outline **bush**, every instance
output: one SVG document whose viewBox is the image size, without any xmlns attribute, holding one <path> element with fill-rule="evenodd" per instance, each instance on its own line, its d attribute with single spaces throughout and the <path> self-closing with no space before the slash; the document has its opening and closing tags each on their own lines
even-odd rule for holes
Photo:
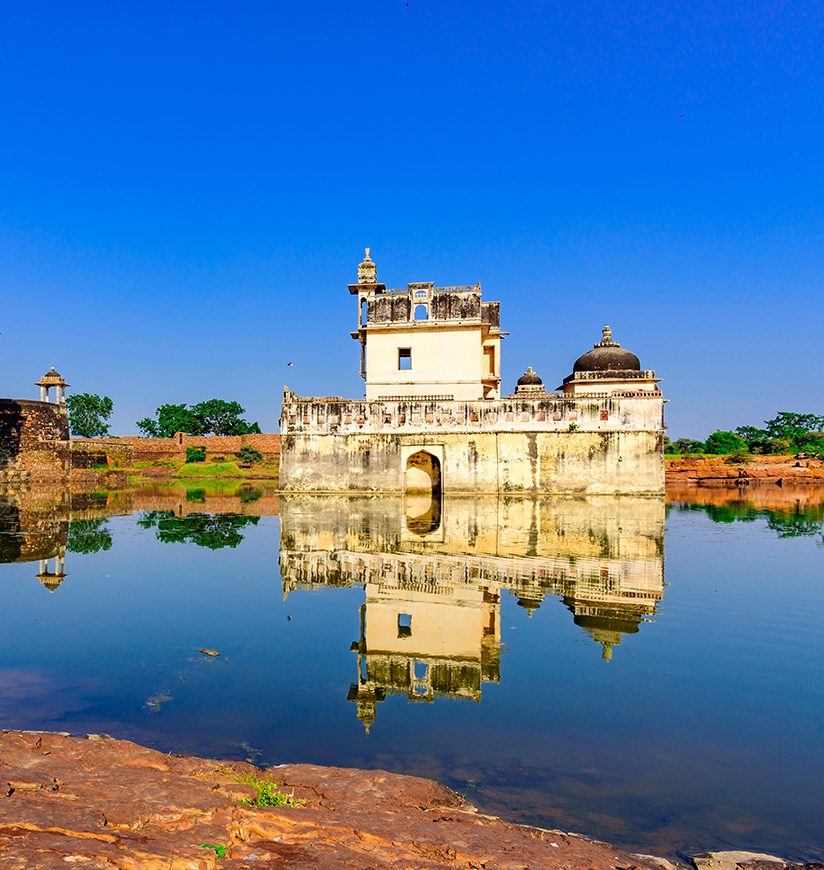
<svg viewBox="0 0 824 870">
<path fill-rule="evenodd" d="M 665 452 L 670 455 L 678 454 L 703 453 L 705 446 L 703 442 L 693 439 L 681 438 L 665 446 Z"/>
<path fill-rule="evenodd" d="M 248 463 L 258 463 L 263 461 L 263 454 L 259 451 L 249 446 L 242 446 L 238 454 L 238 457 L 241 462 Z"/>
<path fill-rule="evenodd" d="M 704 447 L 706 452 L 712 454 L 741 454 L 747 452 L 747 442 L 740 434 L 730 431 L 717 430 L 707 437 Z"/>
<path fill-rule="evenodd" d="M 194 446 L 186 448 L 186 463 L 195 463 L 204 462 L 206 459 L 206 451 L 204 446 Z"/>
</svg>

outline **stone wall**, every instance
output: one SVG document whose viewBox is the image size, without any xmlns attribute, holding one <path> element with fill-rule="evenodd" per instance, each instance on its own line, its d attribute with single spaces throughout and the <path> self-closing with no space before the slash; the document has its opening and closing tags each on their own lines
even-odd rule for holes
<svg viewBox="0 0 824 870">
<path fill-rule="evenodd" d="M 218 456 L 229 458 L 237 455 L 242 447 L 247 446 L 257 450 L 262 453 L 267 461 L 277 461 L 280 455 L 280 434 L 250 434 L 238 436 L 194 436 L 178 433 L 174 438 L 147 438 L 136 436 L 129 436 L 107 439 L 107 443 L 125 445 L 129 447 L 134 461 L 153 461 L 161 459 L 169 459 L 184 460 L 187 447 L 198 446 L 205 447 L 208 460 Z"/>
<path fill-rule="evenodd" d="M 69 430 L 65 406 L 52 403 L 28 400 L 0 399 L 0 479 L 5 481 L 37 479 L 54 479 L 66 476 L 70 468 Z"/>
<path fill-rule="evenodd" d="M 543 398 L 469 402 L 422 400 L 345 401 L 338 399 L 302 399 L 286 395 L 281 422 L 282 446 L 280 481 L 282 489 L 302 491 L 403 492 L 406 486 L 406 468 L 410 455 L 421 449 L 432 454 L 439 460 L 443 491 L 461 493 L 539 493 L 646 494 L 663 492 L 663 400 L 659 393 L 576 398 L 549 396 Z"/>
</svg>

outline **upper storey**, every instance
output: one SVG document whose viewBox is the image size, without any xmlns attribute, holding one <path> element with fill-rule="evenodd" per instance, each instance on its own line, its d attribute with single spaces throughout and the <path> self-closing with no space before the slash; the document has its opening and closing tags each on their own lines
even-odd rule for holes
<svg viewBox="0 0 824 870">
<path fill-rule="evenodd" d="M 388 288 L 377 280 L 377 267 L 370 255 L 370 249 L 366 247 L 366 256 L 358 267 L 358 283 L 348 285 L 349 293 L 360 297 L 359 328 L 377 325 L 424 323 L 430 325 L 437 322 L 456 323 L 484 323 L 491 331 L 500 330 L 500 302 L 482 302 L 481 284 L 436 287 L 433 282 L 411 282 L 404 288 Z"/>
<path fill-rule="evenodd" d="M 500 397 L 500 302 L 483 302 L 480 284 L 438 287 L 432 282 L 409 283 L 405 288 L 390 289 L 378 281 L 377 268 L 367 247 L 365 259 L 358 265 L 358 283 L 348 285 L 350 293 L 358 297 L 358 327 L 351 334 L 361 345 L 361 375 L 365 378 L 367 399 L 427 395 L 465 400 Z"/>
</svg>

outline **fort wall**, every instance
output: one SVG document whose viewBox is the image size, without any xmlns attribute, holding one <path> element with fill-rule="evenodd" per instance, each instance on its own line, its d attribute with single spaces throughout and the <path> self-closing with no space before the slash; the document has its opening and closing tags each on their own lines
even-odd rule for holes
<svg viewBox="0 0 824 870">
<path fill-rule="evenodd" d="M 664 492 L 662 395 L 641 392 L 575 398 L 547 395 L 533 399 L 512 398 L 471 402 L 446 401 L 437 397 L 350 401 L 332 397 L 302 399 L 286 393 L 281 421 L 282 445 L 280 484 L 283 489 L 301 491 L 404 492 L 407 463 L 412 453 L 422 450 L 436 457 L 440 467 L 440 485 L 443 492 L 466 493 L 650 494 Z"/>
<path fill-rule="evenodd" d="M 21 399 L 0 399 L 0 480 L 57 479 L 67 476 L 70 467 L 69 429 L 65 406 L 61 404 Z"/>
<path fill-rule="evenodd" d="M 206 449 L 207 459 L 212 459 L 217 456 L 228 457 L 239 452 L 242 447 L 247 446 L 260 451 L 268 461 L 276 461 L 280 455 L 280 434 L 249 434 L 237 436 L 197 436 L 179 433 L 173 438 L 149 438 L 137 436 L 128 436 L 106 439 L 107 443 L 128 446 L 134 461 L 153 461 L 161 459 L 184 460 L 187 447 L 202 446 Z"/>
</svg>

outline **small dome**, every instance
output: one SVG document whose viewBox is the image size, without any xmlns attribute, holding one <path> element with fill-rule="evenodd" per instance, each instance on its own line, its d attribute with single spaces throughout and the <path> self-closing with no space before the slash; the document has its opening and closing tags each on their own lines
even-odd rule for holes
<svg viewBox="0 0 824 870">
<path fill-rule="evenodd" d="M 44 374 L 39 381 L 34 383 L 37 386 L 43 386 L 47 387 L 54 386 L 71 386 L 66 383 L 61 375 L 52 366 L 49 371 Z"/>
<path fill-rule="evenodd" d="M 593 350 L 587 352 L 576 360 L 573 367 L 573 372 L 601 372 L 614 371 L 641 370 L 640 362 L 637 356 L 628 350 L 621 347 L 619 343 L 612 340 L 612 335 L 610 326 L 604 326 L 602 340 L 594 346 Z"/>
<path fill-rule="evenodd" d="M 543 381 L 537 374 L 530 365 L 522 376 L 517 379 L 517 386 L 543 386 Z"/>
</svg>

